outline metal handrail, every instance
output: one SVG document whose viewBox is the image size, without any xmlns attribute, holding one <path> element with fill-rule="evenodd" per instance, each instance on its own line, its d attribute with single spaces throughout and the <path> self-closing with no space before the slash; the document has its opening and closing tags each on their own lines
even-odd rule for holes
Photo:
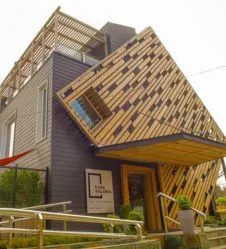
<svg viewBox="0 0 226 249">
<path fill-rule="evenodd" d="M 165 198 L 175 203 L 178 201 L 174 198 L 170 196 L 165 194 L 166 193 L 159 192 L 157 195 L 160 199 L 161 208 L 163 217 L 164 225 L 165 232 L 168 233 L 168 229 L 166 219 L 168 219 L 175 223 L 179 225 L 180 223 L 177 221 L 173 219 L 168 216 L 165 215 L 165 209 L 164 205 L 163 198 Z M 200 216 L 202 217 L 202 220 L 200 225 L 201 229 L 201 232 L 204 232 L 204 224 L 203 226 L 204 221 L 206 218 L 206 214 L 192 207 L 191 206 L 191 210 L 192 210 Z"/>
<path fill-rule="evenodd" d="M 66 202 L 61 202 L 48 204 L 36 206 L 21 208 L 23 210 L 30 210 L 45 209 L 55 207 L 66 205 L 69 205 L 73 202 L 69 201 L 64 201 Z"/>
<path fill-rule="evenodd" d="M 69 205 L 73 202 L 69 201 L 64 201 L 66 202 L 62 202 L 47 204 L 41 205 L 29 207 L 21 208 L 21 210 L 38 210 L 45 209 L 45 210 L 49 208 L 58 207 L 63 207 L 63 208 L 62 212 L 65 213 L 70 213 L 73 211 L 67 209 L 67 205 Z M 10 223 L 10 222 L 14 223 L 22 221 L 26 221 L 31 219 L 33 218 L 17 218 L 19 219 L 14 219 L 11 221 L 9 220 L 0 222 L 0 225 L 4 225 Z M 66 231 L 66 228 L 65 229 Z"/>
<path fill-rule="evenodd" d="M 0 208 L 0 215 L 8 216 L 32 218 L 36 218 L 37 214 L 41 214 L 44 220 L 52 220 L 63 221 L 66 219 L 67 221 L 76 222 L 99 223 L 97 224 L 112 224 L 117 225 L 121 224 L 126 225 L 137 225 L 135 224 L 143 225 L 143 221 L 123 220 L 118 219 L 101 217 L 91 216 L 79 215 L 50 212 L 40 211 L 26 210 L 10 208 Z"/>
<path fill-rule="evenodd" d="M 10 222 L 11 228 L 7 227 L 8 228 L 0 228 L 0 233 L 9 233 L 8 246 L 10 248 L 12 244 L 12 234 L 15 233 L 24 234 L 22 233 L 29 234 L 37 234 L 37 249 L 43 249 L 43 235 L 69 235 L 87 237 L 113 238 L 136 238 L 141 240 L 143 236 L 142 235 L 142 231 L 143 221 L 124 220 L 118 219 L 100 217 L 69 214 L 49 212 L 42 211 L 18 209 L 10 208 L 0 208 L 0 215 L 9 216 L 10 218 Z M 44 229 L 44 220 L 49 220 L 69 222 L 81 222 L 103 224 L 110 224 L 110 228 L 111 232 L 109 233 L 101 232 L 103 233 L 91 232 L 61 231 L 49 230 Z M 37 229 L 13 228 L 13 223 L 14 217 L 25 218 L 29 218 L 36 219 Z M 134 225 L 137 231 L 137 235 L 127 235 L 123 233 L 118 234 L 113 232 L 114 225 Z"/>
</svg>

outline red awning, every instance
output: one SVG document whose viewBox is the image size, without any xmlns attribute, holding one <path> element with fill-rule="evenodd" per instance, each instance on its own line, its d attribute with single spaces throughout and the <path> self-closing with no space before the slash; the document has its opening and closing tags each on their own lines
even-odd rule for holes
<svg viewBox="0 0 226 249">
<path fill-rule="evenodd" d="M 33 150 L 29 150 L 29 151 L 24 152 L 14 156 L 2 159 L 0 159 L 0 166 L 4 166 L 13 162 L 24 156 L 32 151 Z"/>
</svg>

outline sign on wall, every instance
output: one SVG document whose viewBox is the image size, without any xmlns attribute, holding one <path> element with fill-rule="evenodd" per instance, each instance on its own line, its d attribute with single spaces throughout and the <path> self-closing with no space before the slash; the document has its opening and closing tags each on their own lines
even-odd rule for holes
<svg viewBox="0 0 226 249">
<path fill-rule="evenodd" d="M 90 213 L 113 213 L 114 211 L 114 202 L 113 191 L 112 176 L 112 172 L 110 171 L 102 170 L 90 169 L 86 169 L 86 181 L 87 203 L 87 212 Z"/>
</svg>

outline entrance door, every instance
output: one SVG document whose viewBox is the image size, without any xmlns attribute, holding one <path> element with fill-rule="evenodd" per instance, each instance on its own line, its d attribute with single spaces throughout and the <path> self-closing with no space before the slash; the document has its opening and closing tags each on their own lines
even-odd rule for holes
<svg viewBox="0 0 226 249">
<path fill-rule="evenodd" d="M 128 204 L 135 210 L 140 211 L 144 216 L 144 221 L 146 229 L 153 231 L 160 231 L 161 229 L 160 209 L 159 208 L 157 196 L 156 181 L 154 169 L 146 167 L 135 166 L 129 165 L 121 165 L 121 169 L 122 189 L 123 203 Z"/>
<path fill-rule="evenodd" d="M 129 199 L 131 208 L 143 214 L 145 226 L 146 226 L 147 222 L 147 206 L 146 208 L 147 198 L 145 192 L 145 187 L 146 189 L 145 182 L 145 175 L 143 174 L 139 174 L 131 172 L 128 172 L 128 181 L 129 195 Z"/>
</svg>

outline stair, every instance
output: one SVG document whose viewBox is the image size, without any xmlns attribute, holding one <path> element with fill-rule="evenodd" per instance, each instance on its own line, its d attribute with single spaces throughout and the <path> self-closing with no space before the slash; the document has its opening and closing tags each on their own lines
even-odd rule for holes
<svg viewBox="0 0 226 249">
<path fill-rule="evenodd" d="M 209 241 L 210 247 L 212 249 L 226 249 L 226 227 L 224 228 L 214 228 L 210 229 L 205 232 L 207 237 L 208 243 Z"/>
</svg>

